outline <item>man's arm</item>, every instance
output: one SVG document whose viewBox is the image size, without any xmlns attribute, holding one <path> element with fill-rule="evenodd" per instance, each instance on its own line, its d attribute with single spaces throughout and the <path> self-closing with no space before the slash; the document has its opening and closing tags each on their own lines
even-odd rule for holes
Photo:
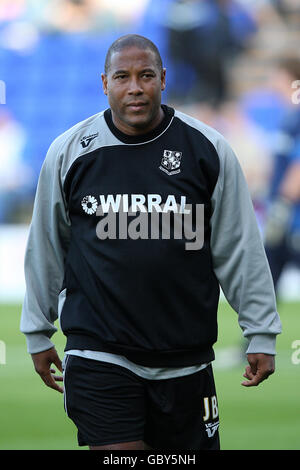
<svg viewBox="0 0 300 470">
<path fill-rule="evenodd" d="M 245 376 L 249 381 L 242 384 L 249 386 L 257 385 L 274 371 L 274 362 L 276 337 L 281 331 L 281 323 L 277 312 L 274 288 L 270 270 L 265 253 L 262 238 L 258 228 L 253 206 L 247 184 L 239 163 L 233 151 L 225 140 L 221 140 L 216 146 L 220 160 L 220 174 L 212 197 L 211 238 L 211 247 L 214 270 L 226 298 L 231 306 L 238 314 L 238 320 L 244 336 L 250 341 L 246 352 L 249 364 L 245 372 Z"/>
<path fill-rule="evenodd" d="M 62 187 L 61 174 L 61 168 L 63 155 L 60 151 L 60 146 L 55 140 L 48 152 L 40 173 L 34 204 L 33 213 L 25 255 L 25 271 L 26 291 L 22 311 L 20 328 L 26 337 L 28 351 L 32 356 L 36 370 L 47 384 L 53 383 L 50 377 L 50 365 L 52 361 L 61 371 L 61 364 L 50 338 L 57 330 L 54 323 L 58 316 L 58 295 L 62 287 L 64 272 L 64 263 L 70 235 L 70 223 L 66 209 Z"/>
</svg>

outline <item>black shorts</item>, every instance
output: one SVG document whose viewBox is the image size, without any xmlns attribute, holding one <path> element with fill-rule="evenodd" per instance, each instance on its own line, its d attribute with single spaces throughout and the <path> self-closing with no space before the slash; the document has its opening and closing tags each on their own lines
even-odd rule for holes
<svg viewBox="0 0 300 470">
<path fill-rule="evenodd" d="M 114 364 L 73 356 L 67 356 L 64 374 L 64 400 L 66 413 L 78 429 L 78 446 L 100 446 L 110 444 L 142 440 L 154 449 L 167 450 L 165 449 L 188 450 L 219 449 L 219 417 L 213 373 L 210 365 L 199 372 L 181 377 L 159 380 L 150 380 L 142 378 L 125 368 Z"/>
</svg>

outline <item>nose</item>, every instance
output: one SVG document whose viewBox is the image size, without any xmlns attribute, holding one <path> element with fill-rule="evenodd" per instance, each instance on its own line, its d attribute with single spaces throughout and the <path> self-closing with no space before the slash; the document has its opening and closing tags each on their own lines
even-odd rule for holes
<svg viewBox="0 0 300 470">
<path fill-rule="evenodd" d="M 132 77 L 129 83 L 128 94 L 133 95 L 139 95 L 143 94 L 143 90 L 140 82 L 137 78 L 133 77 Z"/>
</svg>

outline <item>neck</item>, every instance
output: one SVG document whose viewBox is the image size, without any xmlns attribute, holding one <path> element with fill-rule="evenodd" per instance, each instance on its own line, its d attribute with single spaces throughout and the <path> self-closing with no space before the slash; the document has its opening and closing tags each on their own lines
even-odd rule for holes
<svg viewBox="0 0 300 470">
<path fill-rule="evenodd" d="M 112 109 L 111 111 L 112 119 L 113 123 L 118 130 L 127 135 L 132 136 L 136 136 L 146 134 L 156 128 L 162 121 L 164 117 L 164 111 L 160 105 L 158 112 L 150 122 L 145 125 L 131 125 L 121 120 L 117 114 L 116 115 Z"/>
</svg>

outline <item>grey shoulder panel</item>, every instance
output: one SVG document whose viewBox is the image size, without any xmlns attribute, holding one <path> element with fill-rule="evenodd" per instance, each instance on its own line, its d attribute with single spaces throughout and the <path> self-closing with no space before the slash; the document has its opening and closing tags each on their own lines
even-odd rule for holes
<svg viewBox="0 0 300 470">
<path fill-rule="evenodd" d="M 59 136 L 53 143 L 56 147 L 59 153 L 63 154 L 62 171 L 61 176 L 63 185 L 68 170 L 76 159 L 97 149 L 102 147 L 116 145 L 123 145 L 123 143 L 114 136 L 105 122 L 104 111 L 101 112 L 80 122 Z"/>
<path fill-rule="evenodd" d="M 176 110 L 174 116 L 177 117 L 184 122 L 195 129 L 198 130 L 203 134 L 216 146 L 218 140 L 223 140 L 224 138 L 217 130 L 213 128 L 201 121 L 195 118 L 180 111 Z"/>
</svg>

